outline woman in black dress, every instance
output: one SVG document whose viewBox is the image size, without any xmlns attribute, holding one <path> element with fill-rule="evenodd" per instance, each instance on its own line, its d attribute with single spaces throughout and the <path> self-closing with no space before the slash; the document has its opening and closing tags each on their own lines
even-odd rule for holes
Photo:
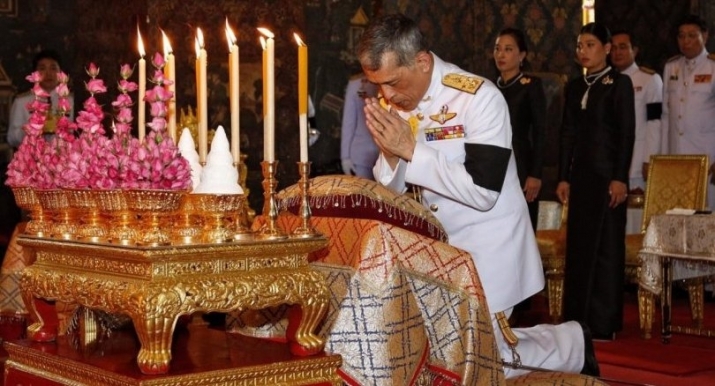
<svg viewBox="0 0 715 386">
<path fill-rule="evenodd" d="M 579 62 L 586 71 L 585 75 L 573 79 L 566 85 L 563 123 L 561 130 L 559 181 L 556 192 L 560 201 L 569 203 L 564 291 L 564 319 L 582 321 L 590 327 L 594 339 L 615 339 L 615 332 L 622 330 L 625 256 L 626 199 L 628 190 L 629 170 L 635 133 L 634 96 L 632 82 L 628 76 L 619 74 L 607 61 L 611 47 L 609 30 L 603 25 L 591 23 L 583 27 L 578 37 L 576 53 Z"/>
<path fill-rule="evenodd" d="M 545 138 L 546 102 L 540 78 L 524 74 L 522 70 L 527 53 L 527 48 L 524 34 L 518 29 L 508 28 L 501 31 L 497 37 L 494 49 L 494 59 L 500 75 L 496 82 L 508 104 L 512 129 L 512 145 L 516 161 L 518 175 L 527 203 L 533 228 L 536 229 L 538 214 L 538 197 L 541 187 L 544 143 Z"/>
</svg>

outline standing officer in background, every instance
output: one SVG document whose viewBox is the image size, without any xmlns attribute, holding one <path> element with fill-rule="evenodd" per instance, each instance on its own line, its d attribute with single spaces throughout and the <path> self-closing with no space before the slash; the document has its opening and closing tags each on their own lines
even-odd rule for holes
<svg viewBox="0 0 715 386">
<path fill-rule="evenodd" d="M 681 55 L 674 56 L 666 63 L 663 76 L 663 91 L 662 138 L 661 151 L 666 154 L 707 154 L 711 162 L 715 161 L 715 55 L 709 55 L 705 47 L 708 36 L 707 22 L 694 15 L 689 15 L 678 26 L 677 41 Z M 708 187 L 708 206 L 715 210 L 715 187 L 711 181 Z"/>
<path fill-rule="evenodd" d="M 663 83 L 661 77 L 654 71 L 644 67 L 640 67 L 636 64 L 635 59 L 638 53 L 638 47 L 630 33 L 624 30 L 617 30 L 612 35 L 612 45 L 610 55 L 611 62 L 618 71 L 629 76 L 633 84 L 635 101 L 635 140 L 629 174 L 629 189 L 634 190 L 639 189 L 644 192 L 647 177 L 650 155 L 660 154 L 662 101 L 663 95 Z"/>
<path fill-rule="evenodd" d="M 373 98 L 377 96 L 377 86 L 369 82 L 362 73 L 350 79 L 346 88 L 341 126 L 341 165 L 344 173 L 374 180 L 372 169 L 379 154 L 378 149 L 366 126 L 364 108 L 366 98 Z"/>
<path fill-rule="evenodd" d="M 362 35 L 358 46 L 357 55 L 368 80 L 378 86 L 387 105 L 383 107 L 376 98 L 366 99 L 365 111 L 368 127 L 381 152 L 373 171 L 377 181 L 398 193 L 405 193 L 407 183 L 419 190 L 422 203 L 433 212 L 447 232 L 450 244 L 470 252 L 480 277 L 492 318 L 496 341 L 501 357 L 512 362 L 513 349 L 519 354 L 523 365 L 561 371 L 599 375 L 590 337 L 577 322 L 512 329 L 499 327 L 499 320 L 505 324 L 515 305 L 543 289 L 544 275 L 524 196 L 517 174 L 516 162 L 511 148 L 512 136 L 508 107 L 503 97 L 494 84 L 442 60 L 428 49 L 425 39 L 414 21 L 401 14 L 392 14 L 374 19 Z M 525 373 L 528 369 L 504 366 L 507 379 Z"/>
<path fill-rule="evenodd" d="M 41 72 L 42 80 L 39 85 L 50 95 L 50 100 L 51 108 L 48 115 L 44 130 L 46 137 L 54 132 L 57 119 L 56 113 L 59 99 L 59 97 L 55 89 L 59 83 L 57 74 L 61 71 L 61 60 L 59 54 L 52 50 L 42 50 L 34 56 L 32 64 L 33 71 Z M 7 139 L 9 145 L 16 148 L 20 145 L 25 135 L 23 127 L 29 120 L 30 114 L 26 106 L 35 99 L 35 95 L 31 90 L 17 96 L 13 102 L 10 112 Z M 73 117 L 73 108 L 70 113 Z M 68 101 L 72 104 L 72 98 Z"/>
</svg>

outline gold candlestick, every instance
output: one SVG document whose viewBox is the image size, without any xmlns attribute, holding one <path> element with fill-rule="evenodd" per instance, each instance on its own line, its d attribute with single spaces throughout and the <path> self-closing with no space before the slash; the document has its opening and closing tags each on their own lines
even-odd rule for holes
<svg viewBox="0 0 715 386">
<path fill-rule="evenodd" d="M 310 183 L 309 179 L 311 162 L 297 162 L 300 177 L 299 184 L 301 192 L 301 203 L 299 215 L 301 219 L 301 225 L 294 230 L 293 236 L 298 237 L 307 238 L 316 236 L 318 234 L 310 223 L 311 215 L 311 211 L 309 203 L 309 187 Z"/>
<path fill-rule="evenodd" d="M 277 227 L 276 223 L 278 215 L 278 211 L 277 204 L 275 200 L 276 190 L 278 183 L 275 177 L 277 169 L 278 161 L 262 161 L 261 166 L 264 179 L 262 183 L 264 191 L 264 196 L 263 215 L 265 218 L 265 223 L 262 227 L 259 233 L 259 237 L 266 239 L 280 239 L 287 238 L 287 235 Z"/>
</svg>

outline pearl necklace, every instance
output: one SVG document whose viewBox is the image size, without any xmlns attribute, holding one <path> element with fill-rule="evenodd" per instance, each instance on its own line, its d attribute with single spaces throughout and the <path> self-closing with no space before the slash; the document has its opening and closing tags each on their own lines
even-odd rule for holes
<svg viewBox="0 0 715 386">
<path fill-rule="evenodd" d="M 588 80 L 588 76 L 584 74 L 583 79 L 587 86 L 587 88 L 582 98 L 581 103 L 581 110 L 585 110 L 587 105 L 588 97 L 589 92 L 592 85 L 596 83 L 600 78 L 611 70 L 611 66 L 607 66 L 606 68 L 595 74 L 591 74 L 590 76 L 595 78 L 590 83 Z"/>
<path fill-rule="evenodd" d="M 503 89 L 505 89 L 511 86 L 524 76 L 523 72 L 518 74 L 514 79 L 505 84 L 504 84 L 502 79 L 501 76 L 499 76 L 496 83 L 498 88 Z"/>
</svg>

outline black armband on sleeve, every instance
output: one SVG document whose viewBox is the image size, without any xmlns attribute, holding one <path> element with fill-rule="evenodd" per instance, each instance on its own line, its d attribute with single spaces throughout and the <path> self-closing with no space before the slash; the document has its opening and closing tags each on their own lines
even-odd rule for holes
<svg viewBox="0 0 715 386">
<path fill-rule="evenodd" d="M 653 103 L 649 103 L 646 105 L 647 115 L 646 113 L 647 119 L 648 121 L 653 120 L 659 120 L 661 119 L 662 111 L 662 103 L 660 102 L 655 102 Z"/>
<path fill-rule="evenodd" d="M 502 188 L 505 178 L 511 153 L 511 149 L 496 146 L 483 144 L 473 144 L 467 143 L 465 146 L 466 155 L 464 164 L 467 171 L 472 178 L 474 184 L 493 191 L 500 192 Z"/>
</svg>

